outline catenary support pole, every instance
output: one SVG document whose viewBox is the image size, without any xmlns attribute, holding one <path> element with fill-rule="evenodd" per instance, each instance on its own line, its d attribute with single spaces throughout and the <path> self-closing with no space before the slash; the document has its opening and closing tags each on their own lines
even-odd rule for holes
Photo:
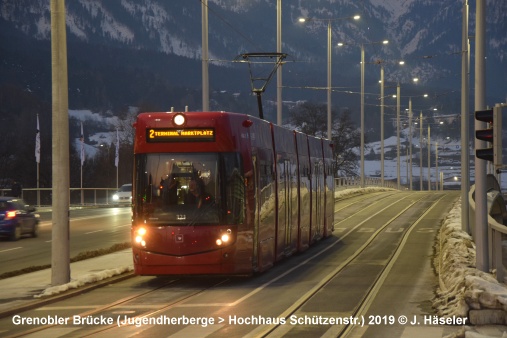
<svg viewBox="0 0 507 338">
<path fill-rule="evenodd" d="M 209 70 L 208 35 L 208 0 L 202 0 L 202 111 L 209 111 Z"/>
<path fill-rule="evenodd" d="M 65 0 L 51 0 L 50 4 L 51 18 L 51 50 L 52 72 L 52 189 L 52 238 L 51 245 L 52 249 L 51 262 L 52 275 L 51 280 L 51 285 L 60 285 L 70 282 L 69 219 L 70 176 L 69 163 L 69 139 L 68 116 L 68 92 L 67 61 Z"/>
<path fill-rule="evenodd" d="M 422 145 L 423 129 L 423 115 L 421 110 L 420 115 L 420 120 L 419 118 L 420 127 L 419 125 L 420 133 L 419 139 L 420 157 L 420 172 L 419 170 L 420 178 L 420 191 L 423 191 L 423 165 L 422 161 L 423 157 Z"/>
<path fill-rule="evenodd" d="M 400 165 L 400 116 L 400 86 L 398 82 L 397 87 L 397 118 L 396 122 L 397 126 L 397 187 L 398 191 L 401 187 L 401 185 L 400 178 L 401 180 Z"/>
<path fill-rule="evenodd" d="M 282 71 L 283 63 L 277 68 L 277 125 L 282 126 L 282 113 L 283 109 L 282 92 Z M 277 52 L 282 54 L 282 0 L 277 0 Z M 328 136 L 330 140 L 331 138 Z"/>
<path fill-rule="evenodd" d="M 382 63 L 381 66 L 381 90 L 380 94 L 381 104 L 381 119 L 380 123 L 381 127 L 381 185 L 383 188 L 385 184 L 384 181 L 384 67 Z"/>
</svg>

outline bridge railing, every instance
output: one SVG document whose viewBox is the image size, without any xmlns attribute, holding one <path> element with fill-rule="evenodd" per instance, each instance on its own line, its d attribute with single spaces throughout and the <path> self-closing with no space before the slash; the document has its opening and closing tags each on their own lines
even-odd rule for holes
<svg viewBox="0 0 507 338">
<path fill-rule="evenodd" d="M 102 205 L 113 204 L 112 195 L 118 190 L 115 188 L 70 188 L 70 205 Z M 21 197 L 29 204 L 37 206 L 52 205 L 52 188 L 23 188 Z M 338 190 L 356 187 L 360 187 L 360 177 L 341 177 L 335 179 L 335 188 Z M 365 177 L 365 186 L 369 187 L 373 186 L 378 187 L 383 187 L 396 189 L 397 184 L 396 181 L 384 180 L 384 185 L 379 177 Z M 6 196 L 10 195 L 11 191 L 10 189 L 0 189 L 0 196 Z M 83 199 L 81 199 L 81 194 L 83 194 Z"/>
<path fill-rule="evenodd" d="M 360 177 L 340 177 L 335 179 L 335 187 L 337 190 L 349 188 L 354 187 L 360 187 Z M 391 188 L 396 189 L 397 187 L 397 182 L 388 180 L 384 180 L 384 184 L 382 184 L 382 180 L 377 177 L 365 177 L 365 186 L 371 186 Z"/>
</svg>

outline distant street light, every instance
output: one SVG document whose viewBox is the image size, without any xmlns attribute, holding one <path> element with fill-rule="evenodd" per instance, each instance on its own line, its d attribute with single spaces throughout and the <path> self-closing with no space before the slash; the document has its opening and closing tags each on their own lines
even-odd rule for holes
<svg viewBox="0 0 507 338">
<path fill-rule="evenodd" d="M 384 76 L 384 61 L 381 60 L 376 63 L 381 65 L 381 78 L 380 82 L 381 86 L 380 91 L 380 96 L 381 104 L 380 102 L 381 110 L 381 119 L 380 117 L 381 123 L 380 122 L 381 127 L 381 135 L 380 139 L 381 145 L 381 186 L 384 186 L 384 167 L 385 169 L 384 160 L 384 105 L 384 97 L 385 99 L 384 92 L 385 85 Z M 399 65 L 403 65 L 406 63 L 402 60 L 397 62 Z"/>
<path fill-rule="evenodd" d="M 331 140 L 332 136 L 331 131 L 332 124 L 331 109 L 332 102 L 331 97 L 332 88 L 331 83 L 331 74 L 332 52 L 332 43 L 331 45 L 332 37 L 331 25 L 332 21 L 335 21 L 349 19 L 357 20 L 361 18 L 359 15 L 345 17 L 324 19 L 318 18 L 299 18 L 298 21 L 302 23 L 313 21 L 327 21 L 327 138 Z"/>
</svg>

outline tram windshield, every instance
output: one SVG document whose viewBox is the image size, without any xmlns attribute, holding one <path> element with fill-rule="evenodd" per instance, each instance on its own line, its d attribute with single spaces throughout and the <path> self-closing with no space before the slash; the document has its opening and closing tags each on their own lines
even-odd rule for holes
<svg viewBox="0 0 507 338">
<path fill-rule="evenodd" d="M 240 153 L 164 153 L 162 154 L 138 154 L 135 158 L 136 177 L 135 202 L 136 218 L 143 221 L 148 225 L 201 225 L 240 224 L 244 222 L 245 190 Z"/>
</svg>

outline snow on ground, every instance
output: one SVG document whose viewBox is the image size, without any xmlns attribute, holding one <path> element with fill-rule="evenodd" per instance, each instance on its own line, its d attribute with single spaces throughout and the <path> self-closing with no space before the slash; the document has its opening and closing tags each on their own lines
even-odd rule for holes
<svg viewBox="0 0 507 338">
<path fill-rule="evenodd" d="M 84 109 L 86 110 L 69 110 L 69 117 L 75 118 L 83 123 L 83 131 L 86 137 L 85 138 L 84 149 L 86 159 L 94 158 L 101 149 L 108 149 L 112 146 L 114 147 L 117 141 L 117 133 L 116 131 L 118 128 L 120 140 L 130 139 L 129 134 L 129 130 L 125 131 L 122 127 L 122 123 L 126 123 L 130 119 L 122 120 L 117 116 L 113 116 L 111 112 L 109 111 L 102 114 Z M 138 114 L 138 108 L 129 106 L 127 115 L 134 116 Z M 93 129 L 97 129 L 97 125 L 101 125 L 102 131 L 91 134 L 88 126 L 91 124 L 95 126 Z M 73 142 L 76 150 L 80 153 L 81 146 L 81 142 L 80 138 L 75 138 Z"/>
<path fill-rule="evenodd" d="M 82 286 L 103 280 L 127 272 L 133 271 L 133 267 L 131 266 L 118 267 L 120 268 L 109 269 L 84 275 L 66 284 L 56 286 L 52 286 L 47 288 L 43 290 L 40 294 L 34 295 L 34 298 L 41 298 L 51 296 L 67 291 L 71 289 L 76 289 Z"/>
<path fill-rule="evenodd" d="M 471 236 L 461 229 L 461 200 L 459 199 L 452 208 L 442 225 L 435 243 L 435 255 L 433 264 L 439 278 L 439 285 L 436 291 L 436 296 L 433 302 L 433 306 L 438 316 L 443 317 L 468 317 L 471 322 L 478 326 L 465 326 L 455 334 L 447 337 L 507 337 L 507 320 L 507 288 L 505 284 L 497 282 L 494 275 L 476 269 L 475 265 L 476 257 L 476 248 Z M 494 335 L 490 332 L 485 334 L 480 331 L 493 328 L 499 333 Z"/>
<path fill-rule="evenodd" d="M 82 110 L 71 110 L 73 109 L 69 110 L 69 116 L 77 119 L 84 123 L 86 123 L 86 121 L 90 121 L 97 122 L 108 125 L 112 125 L 114 126 L 118 125 L 118 117 L 115 116 L 105 117 L 100 114 L 86 109 Z"/>
</svg>

